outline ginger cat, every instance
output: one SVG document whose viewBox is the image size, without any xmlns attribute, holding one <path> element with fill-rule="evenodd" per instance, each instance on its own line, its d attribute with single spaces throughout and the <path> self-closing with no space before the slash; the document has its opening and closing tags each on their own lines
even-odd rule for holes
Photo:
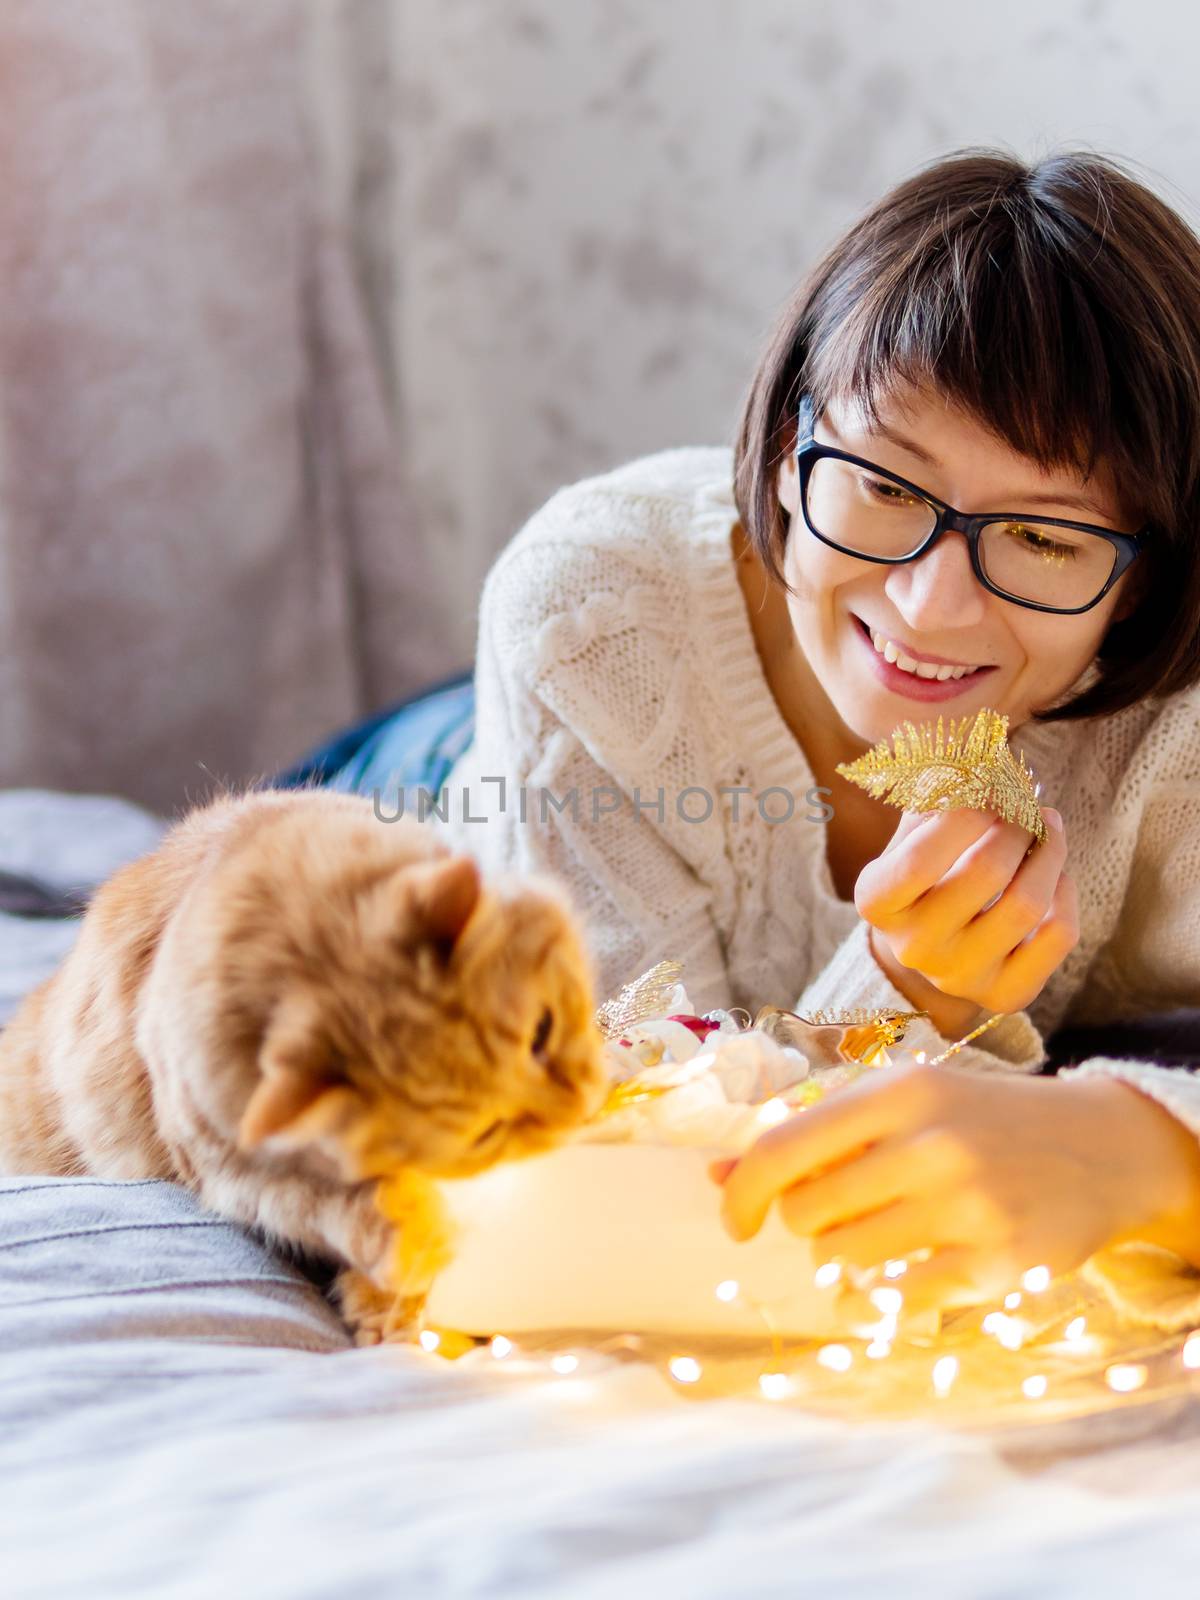
<svg viewBox="0 0 1200 1600">
<path fill-rule="evenodd" d="M 191 1187 L 211 1209 L 289 1245 L 342 1263 L 336 1292 L 361 1344 L 405 1331 L 452 1246 L 435 1182 L 551 1147 L 595 1110 L 606 1092 L 601 1038 L 594 1020 L 591 970 L 568 899 L 552 880 L 528 876 L 482 883 L 477 865 L 413 819 L 379 820 L 368 799 L 317 789 L 228 794 L 187 814 L 154 852 L 117 872 L 94 896 L 75 945 L 57 973 L 31 993 L 0 1037 L 0 1172 L 170 1179 Z"/>
</svg>

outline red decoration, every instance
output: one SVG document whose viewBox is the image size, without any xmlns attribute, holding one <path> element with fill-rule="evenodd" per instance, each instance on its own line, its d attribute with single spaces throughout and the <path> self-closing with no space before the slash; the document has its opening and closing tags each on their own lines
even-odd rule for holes
<svg viewBox="0 0 1200 1600">
<path fill-rule="evenodd" d="M 710 1032 L 719 1031 L 719 1025 L 699 1016 L 684 1014 L 676 1014 L 667 1019 L 682 1024 L 696 1034 L 700 1041 L 704 1042 Z"/>
</svg>

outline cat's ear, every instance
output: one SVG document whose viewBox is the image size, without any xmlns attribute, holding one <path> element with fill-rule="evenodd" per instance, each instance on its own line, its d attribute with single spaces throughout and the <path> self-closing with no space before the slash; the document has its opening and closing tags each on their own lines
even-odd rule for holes
<svg viewBox="0 0 1200 1600">
<path fill-rule="evenodd" d="M 281 1002 L 270 1022 L 258 1058 L 259 1078 L 239 1122 L 238 1143 L 243 1150 L 254 1149 L 266 1139 L 285 1136 L 289 1144 L 304 1144 L 334 1130 L 345 1110 L 345 1099 L 352 1093 L 321 1033 L 315 1010 L 301 1000 Z"/>
<path fill-rule="evenodd" d="M 418 935 L 443 945 L 447 954 L 460 936 L 479 900 L 482 888 L 480 869 L 473 857 L 463 854 L 454 854 L 441 859 L 416 864 L 406 870 L 405 876 L 410 908 Z"/>
<path fill-rule="evenodd" d="M 266 1068 L 247 1104 L 239 1125 L 238 1144 L 243 1149 L 251 1149 L 286 1130 L 296 1133 L 300 1122 L 316 1109 L 322 1098 L 338 1087 L 337 1083 L 288 1069 Z"/>
</svg>

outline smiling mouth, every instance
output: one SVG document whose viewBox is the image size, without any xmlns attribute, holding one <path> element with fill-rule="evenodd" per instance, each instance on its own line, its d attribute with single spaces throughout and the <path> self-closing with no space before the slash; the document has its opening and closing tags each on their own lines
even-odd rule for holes
<svg viewBox="0 0 1200 1600">
<path fill-rule="evenodd" d="M 995 670 L 995 666 L 983 665 L 971 668 L 953 668 L 927 663 L 915 664 L 925 667 L 926 671 L 917 671 L 900 665 L 898 661 L 889 661 L 886 655 L 876 648 L 872 631 L 858 614 L 851 613 L 852 619 L 867 642 L 879 657 L 897 670 L 922 682 L 943 682 L 952 681 L 963 682 L 972 677 Z M 907 659 L 912 659 L 897 647 L 897 651 Z"/>
</svg>

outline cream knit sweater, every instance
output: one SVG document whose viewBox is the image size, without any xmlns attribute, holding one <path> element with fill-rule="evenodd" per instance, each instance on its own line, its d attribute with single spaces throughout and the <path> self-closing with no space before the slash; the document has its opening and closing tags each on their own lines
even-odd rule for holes
<svg viewBox="0 0 1200 1600">
<path fill-rule="evenodd" d="M 682 959 L 688 993 L 701 1009 L 773 1003 L 795 1009 L 910 1008 L 868 952 L 866 923 L 834 891 L 825 850 L 823 799 L 801 748 L 783 720 L 764 676 L 733 563 L 731 452 L 719 447 L 660 452 L 558 492 L 509 543 L 487 576 L 479 611 L 475 737 L 446 782 L 444 831 L 492 870 L 550 871 L 567 884 L 586 923 L 602 999 L 664 956 Z M 1087 723 L 1020 727 L 1011 739 L 1043 783 L 1042 799 L 1062 811 L 1080 907 L 1081 940 L 1035 1000 L 951 1059 L 974 1069 L 1034 1071 L 1044 1057 L 1043 1038 L 1063 1022 L 1100 1022 L 1200 1002 L 1200 690 Z M 1088 1267 L 1124 1310 L 1167 1327 L 1200 1321 L 1200 1273 L 1150 1245 L 1126 1246 L 1095 1255 Z M 1200 1136 L 1200 1078 L 1179 1070 L 1098 1057 L 1059 1076 L 1104 1073 L 1121 1077 L 1157 1099 Z M 904 1046 L 934 1054 L 949 1043 L 923 1018 L 910 1027 Z M 1174 1289 L 1163 1297 L 1164 1260 Z"/>
</svg>

